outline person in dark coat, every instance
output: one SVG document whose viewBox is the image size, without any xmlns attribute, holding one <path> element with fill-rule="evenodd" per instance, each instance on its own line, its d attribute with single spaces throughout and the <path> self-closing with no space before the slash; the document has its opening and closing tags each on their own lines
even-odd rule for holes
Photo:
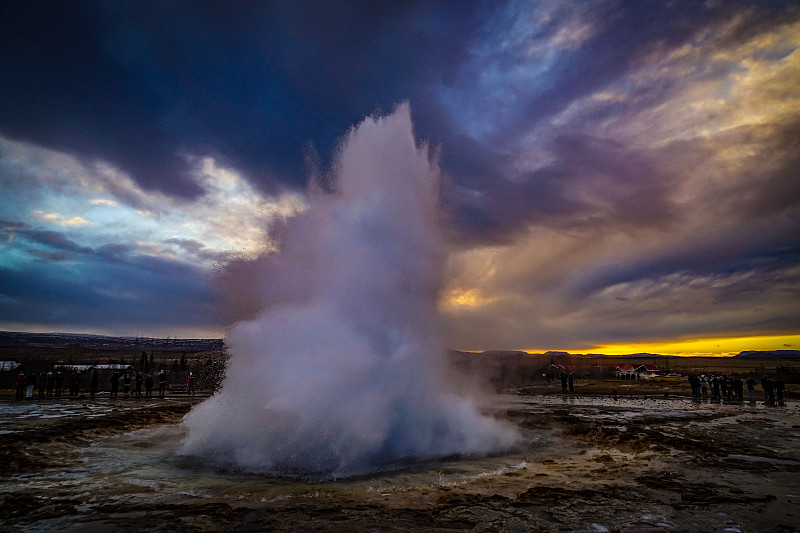
<svg viewBox="0 0 800 533">
<path fill-rule="evenodd" d="M 79 396 L 80 392 L 81 384 L 81 379 L 82 377 L 80 371 L 75 371 L 72 375 L 71 387 L 73 396 Z"/>
<path fill-rule="evenodd" d="M 152 391 L 154 384 L 154 380 L 151 374 L 149 373 L 148 373 L 145 378 L 144 382 L 146 391 L 146 396 L 148 397 L 152 397 Z"/>
<path fill-rule="evenodd" d="M 135 392 L 137 397 L 141 397 L 142 393 L 142 389 L 143 377 L 141 372 L 137 372 L 135 379 Z"/>
<path fill-rule="evenodd" d="M 24 372 L 20 372 L 15 379 L 15 401 L 23 400 L 25 394 L 26 384 L 26 380 Z"/>
<path fill-rule="evenodd" d="M 749 400 L 750 402 L 754 402 L 755 385 L 757 384 L 756 380 L 752 377 L 749 377 L 746 381 L 747 388 L 748 390 Z"/>
<path fill-rule="evenodd" d="M 120 377 L 119 375 L 119 371 L 115 370 L 110 379 L 111 387 L 110 397 L 117 397 L 118 395 L 119 381 Z"/>
<path fill-rule="evenodd" d="M 99 373 L 96 368 L 93 372 L 91 379 L 90 392 L 91 399 L 94 399 L 99 388 Z"/>
<path fill-rule="evenodd" d="M 765 405 L 774 405 L 774 383 L 766 374 L 762 380 L 762 386 L 764 390 L 765 396 Z"/>
<path fill-rule="evenodd" d="M 775 392 L 777 396 L 777 401 L 779 406 L 784 406 L 784 392 L 785 386 L 783 380 L 778 376 L 774 381 L 774 386 Z"/>
<path fill-rule="evenodd" d="M 574 378 L 572 373 L 570 373 L 568 379 L 568 388 L 570 393 L 573 393 L 574 391 Z"/>
<path fill-rule="evenodd" d="M 48 384 L 48 376 L 46 372 L 42 370 L 37 381 L 38 389 L 38 395 L 39 399 L 45 399 L 45 390 Z"/>
<path fill-rule="evenodd" d="M 55 396 L 60 398 L 63 389 L 64 377 L 63 373 L 60 370 L 55 373 Z"/>
</svg>

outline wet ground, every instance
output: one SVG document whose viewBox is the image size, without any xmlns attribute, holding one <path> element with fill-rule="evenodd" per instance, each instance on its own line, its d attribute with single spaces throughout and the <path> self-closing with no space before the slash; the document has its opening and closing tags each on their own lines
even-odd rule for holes
<svg viewBox="0 0 800 533">
<path fill-rule="evenodd" d="M 796 532 L 800 523 L 800 405 L 793 402 L 784 407 L 743 404 L 698 404 L 683 398 L 626 398 L 505 395 L 494 411 L 518 426 L 524 437 L 518 447 L 493 457 L 457 457 L 400 467 L 393 471 L 362 478 L 333 481 L 286 480 L 224 471 L 175 454 L 184 433 L 178 421 L 191 408 L 192 399 L 92 401 L 68 400 L 24 403 L 0 402 L 0 531 L 587 531 L 755 531 Z"/>
</svg>

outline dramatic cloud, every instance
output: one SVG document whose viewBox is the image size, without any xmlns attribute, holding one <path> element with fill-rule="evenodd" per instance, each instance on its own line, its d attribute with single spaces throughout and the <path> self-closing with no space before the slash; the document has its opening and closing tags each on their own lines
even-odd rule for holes
<svg viewBox="0 0 800 533">
<path fill-rule="evenodd" d="M 0 232 L 0 326 L 112 329 L 96 322 L 89 310 L 121 308 L 114 328 L 147 329 L 157 322 L 148 308 L 176 275 L 170 294 L 188 306 L 172 323 L 219 332 L 232 318 L 259 312 L 250 290 L 235 283 L 270 261 L 267 252 L 281 244 L 283 222 L 307 208 L 306 184 L 312 178 L 324 189 L 343 134 L 366 116 L 409 100 L 416 135 L 438 149 L 443 173 L 442 212 L 450 248 L 447 281 L 439 306 L 450 346 L 458 348 L 585 349 L 612 342 L 798 333 L 800 246 L 800 11 L 795 2 L 648 2 L 510 1 L 497 3 L 399 2 L 211 3 L 105 2 L 44 3 L 15 0 L 0 6 Z M 65 312 L 60 322 L 34 302 L 47 286 L 52 306 L 67 309 L 86 301 L 84 312 Z M 209 283 L 231 288 L 221 316 Z M 129 291 L 111 289 L 124 280 Z"/>
<path fill-rule="evenodd" d="M 800 322 L 798 271 L 800 192 L 797 181 L 800 98 L 790 87 L 800 83 L 800 25 L 796 17 L 744 33 L 751 12 L 744 12 L 697 30 L 684 41 L 656 46 L 621 76 L 574 101 L 550 119 L 533 124 L 529 133 L 518 138 L 520 150 L 501 184 L 472 195 L 463 204 L 474 212 L 484 211 L 479 223 L 495 237 L 490 247 L 471 247 L 452 256 L 454 294 L 470 291 L 481 295 L 486 305 L 449 305 L 451 338 L 465 347 L 590 347 L 595 343 L 794 331 Z"/>
<path fill-rule="evenodd" d="M 8 328 L 25 329 L 42 327 L 110 332 L 121 330 L 134 333 L 143 328 L 155 334 L 221 334 L 224 320 L 210 281 L 213 270 L 232 258 L 254 258 L 271 248 L 263 230 L 271 223 L 304 210 L 304 200 L 297 194 L 288 192 L 274 198 L 262 196 L 234 170 L 222 168 L 209 156 L 193 159 L 191 178 L 204 193 L 192 200 L 143 191 L 132 179 L 109 164 L 97 161 L 89 163 L 70 155 L 0 138 L 0 170 L 3 212 L 15 220 L 0 220 L 0 278 L 5 298 L 0 301 L 0 315 Z M 34 208 L 40 204 L 60 212 L 56 213 Z"/>
</svg>

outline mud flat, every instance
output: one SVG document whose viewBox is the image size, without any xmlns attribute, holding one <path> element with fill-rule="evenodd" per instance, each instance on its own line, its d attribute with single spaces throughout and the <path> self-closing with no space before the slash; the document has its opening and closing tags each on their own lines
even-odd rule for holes
<svg viewBox="0 0 800 533">
<path fill-rule="evenodd" d="M 793 401 L 786 406 L 695 403 L 685 398 L 607 397 L 509 394 L 499 397 L 495 412 L 518 427 L 523 437 L 517 447 L 491 457 L 455 457 L 390 467 L 386 472 L 362 478 L 341 480 L 286 479 L 220 470 L 198 459 L 176 455 L 184 431 L 179 422 L 196 399 L 117 401 L 0 402 L 0 450 L 3 467 L 0 473 L 0 531 L 504 531 L 753 531 L 796 532 L 800 523 L 800 405 Z"/>
</svg>

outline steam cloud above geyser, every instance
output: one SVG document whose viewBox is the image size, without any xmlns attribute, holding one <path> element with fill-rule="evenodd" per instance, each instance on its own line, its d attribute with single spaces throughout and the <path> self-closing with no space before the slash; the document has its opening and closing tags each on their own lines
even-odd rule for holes
<svg viewBox="0 0 800 533">
<path fill-rule="evenodd" d="M 443 248 L 438 221 L 438 165 L 430 159 L 427 146 L 416 146 L 408 104 L 401 105 L 387 118 L 368 118 L 345 137 L 335 169 L 335 193 L 309 192 L 310 209 L 290 222 L 282 236 L 281 251 L 268 256 L 261 281 L 265 310 L 254 320 L 237 324 L 226 339 L 232 356 L 221 392 L 193 409 L 184 420 L 188 433 L 182 452 L 236 465 L 248 471 L 322 475 L 355 475 L 377 470 L 395 461 L 463 453 L 485 453 L 512 444 L 516 433 L 493 419 L 479 414 L 472 401 L 446 391 L 439 361 L 442 348 L 437 333 L 436 303 L 441 281 Z"/>
</svg>

